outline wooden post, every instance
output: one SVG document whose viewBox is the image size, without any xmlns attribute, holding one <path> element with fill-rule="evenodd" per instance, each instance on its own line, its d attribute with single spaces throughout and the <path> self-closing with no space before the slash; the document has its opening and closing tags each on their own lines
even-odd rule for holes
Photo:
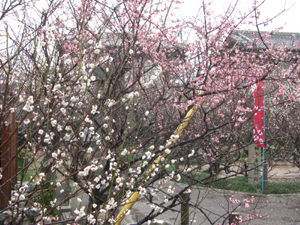
<svg viewBox="0 0 300 225">
<path fill-rule="evenodd" d="M 261 173 L 260 166 L 259 166 L 261 163 L 261 148 L 254 144 L 253 144 L 249 146 L 248 151 L 248 159 L 249 163 L 248 168 L 253 170 L 251 170 L 249 171 L 248 176 L 248 183 L 252 185 L 261 184 Z M 253 168 L 255 168 L 256 169 L 251 169 Z"/>
<path fill-rule="evenodd" d="M 1 151 L 1 158 L 0 165 L 2 169 L 2 176 L 0 188 L 0 210 L 6 208 L 11 197 L 11 192 L 13 187 L 16 183 L 17 177 L 16 178 L 17 162 L 17 139 L 16 112 L 10 112 L 6 118 L 5 124 L 2 128 L 2 138 L 1 142 L 2 146 Z"/>
<path fill-rule="evenodd" d="M 239 214 L 234 212 L 230 213 L 232 214 L 229 214 L 229 225 L 234 225 L 238 224 L 239 220 L 238 221 Z"/>
<path fill-rule="evenodd" d="M 181 225 L 189 225 L 189 207 L 188 203 L 190 195 L 190 193 L 182 193 L 181 196 L 182 201 L 181 206 Z"/>
</svg>

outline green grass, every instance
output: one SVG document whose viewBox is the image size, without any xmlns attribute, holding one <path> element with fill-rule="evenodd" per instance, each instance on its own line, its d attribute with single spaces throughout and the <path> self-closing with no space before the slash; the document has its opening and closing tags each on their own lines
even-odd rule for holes
<svg viewBox="0 0 300 225">
<path fill-rule="evenodd" d="M 215 181 L 205 186 L 208 187 L 219 189 L 235 191 L 244 192 L 254 193 L 275 194 L 294 194 L 299 193 L 300 189 L 300 182 L 288 182 L 288 181 L 277 183 L 273 182 L 269 182 L 267 187 L 262 193 L 262 188 L 261 184 L 257 185 L 252 185 L 248 184 L 248 178 L 246 177 L 233 177 L 235 178 L 230 178 L 222 180 L 216 181 Z M 193 176 L 198 179 L 203 179 L 208 176 L 207 174 L 203 173 L 197 173 L 199 174 Z M 199 185 L 202 186 L 204 185 Z"/>
<path fill-rule="evenodd" d="M 206 173 L 202 172 L 201 173 L 197 172 L 192 172 L 188 175 L 196 180 L 200 180 L 208 184 L 204 187 L 209 187 L 219 189 L 235 191 L 253 193 L 276 194 L 298 194 L 300 191 L 300 182 L 291 182 L 287 181 L 281 182 L 269 182 L 267 188 L 262 192 L 262 184 L 256 185 L 252 185 L 248 184 L 248 177 L 242 176 L 230 178 L 225 179 L 217 181 L 213 181 L 209 184 L 209 179 L 204 179 L 210 176 Z M 194 181 L 182 175 L 181 183 L 190 184 L 194 184 Z M 173 165 L 168 168 L 168 171 L 175 171 L 175 166 Z M 196 184 L 199 186 L 204 186 L 203 184 Z M 213 178 L 216 179 L 218 178 Z"/>
</svg>

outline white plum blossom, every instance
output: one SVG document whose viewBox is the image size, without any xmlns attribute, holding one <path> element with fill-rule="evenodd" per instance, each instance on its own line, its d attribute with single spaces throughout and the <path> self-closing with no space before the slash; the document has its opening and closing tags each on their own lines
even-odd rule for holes
<svg viewBox="0 0 300 225">
<path fill-rule="evenodd" d="M 90 146 L 87 150 L 87 153 L 90 154 L 95 150 L 91 147 Z"/>
<path fill-rule="evenodd" d="M 192 150 L 190 154 L 189 153 L 188 157 L 192 157 L 194 155 L 195 151 L 196 150 Z"/>
<path fill-rule="evenodd" d="M 30 123 L 30 120 L 28 119 L 26 119 L 22 122 L 26 125 Z"/>
<path fill-rule="evenodd" d="M 65 64 L 68 65 L 70 65 L 72 62 L 73 61 L 69 58 L 65 60 Z"/>
<path fill-rule="evenodd" d="M 54 152 L 52 153 L 52 157 L 56 159 L 58 155 L 56 154 L 58 153 Z"/>
<path fill-rule="evenodd" d="M 145 188 L 141 188 L 139 194 L 141 195 L 139 196 L 144 196 L 146 194 L 147 190 Z"/>
<path fill-rule="evenodd" d="M 175 180 L 180 181 L 181 179 L 181 175 L 179 174 L 177 174 L 177 179 Z"/>
<path fill-rule="evenodd" d="M 23 108 L 24 111 L 31 112 L 32 111 L 34 107 L 30 105 L 30 104 L 26 102 L 25 106 Z"/>
<path fill-rule="evenodd" d="M 76 214 L 77 215 L 75 219 L 75 221 L 77 221 L 86 215 L 84 209 L 85 211 L 85 206 L 82 206 L 79 211 L 77 208 L 74 210 L 74 214 Z"/>
<path fill-rule="evenodd" d="M 115 100 L 111 99 L 107 99 L 106 104 L 109 108 L 110 108 L 116 104 Z"/>
<path fill-rule="evenodd" d="M 57 119 L 56 121 L 55 119 L 51 121 L 52 128 L 53 126 L 54 128 L 57 124 Z"/>
<path fill-rule="evenodd" d="M 166 150 L 165 148 L 165 152 L 166 154 L 170 154 L 171 152 L 171 150 L 167 148 Z"/>
<path fill-rule="evenodd" d="M 127 149 L 123 149 L 123 151 L 121 153 L 122 156 L 125 156 L 127 153 L 128 152 Z"/>
<path fill-rule="evenodd" d="M 97 106 L 95 105 L 92 106 L 91 114 L 95 115 L 93 114 L 95 114 L 97 110 Z"/>
</svg>

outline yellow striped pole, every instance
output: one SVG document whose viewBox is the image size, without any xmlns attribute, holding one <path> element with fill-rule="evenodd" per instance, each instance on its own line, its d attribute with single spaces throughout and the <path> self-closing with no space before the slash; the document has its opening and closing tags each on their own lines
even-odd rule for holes
<svg viewBox="0 0 300 225">
<path fill-rule="evenodd" d="M 116 221 L 115 225 L 120 225 L 125 216 L 124 212 L 132 207 L 137 200 L 139 196 L 139 192 L 137 191 L 138 192 L 134 192 L 129 199 L 127 204 L 125 204 L 119 213 L 117 217 L 117 221 Z M 177 128 L 174 133 L 174 135 L 180 135 L 186 127 L 191 119 L 195 113 L 197 109 L 196 105 L 195 107 L 194 105 L 187 113 L 184 119 L 181 123 Z M 166 156 L 167 155 L 166 153 L 161 157 L 160 155 L 155 161 L 156 164 L 159 163 L 161 158 Z M 172 143 L 172 142 L 170 139 L 167 144 L 165 145 L 166 149 L 168 146 L 169 148 Z M 152 165 L 150 169 L 147 173 L 151 173 L 153 169 Z M 204 92 L 200 92 L 201 95 Z M 178 138 L 176 138 L 175 141 L 176 142 Z M 202 100 L 199 102 L 202 103 Z"/>
</svg>

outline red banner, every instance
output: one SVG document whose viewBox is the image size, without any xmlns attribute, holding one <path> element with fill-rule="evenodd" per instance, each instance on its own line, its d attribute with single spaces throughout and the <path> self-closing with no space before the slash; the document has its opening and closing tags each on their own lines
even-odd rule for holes
<svg viewBox="0 0 300 225">
<path fill-rule="evenodd" d="M 252 88 L 254 99 L 254 104 L 253 127 L 254 141 L 256 145 L 260 147 L 264 147 L 264 95 L 263 97 L 264 92 L 263 87 L 264 85 L 262 81 L 253 85 Z"/>
</svg>

